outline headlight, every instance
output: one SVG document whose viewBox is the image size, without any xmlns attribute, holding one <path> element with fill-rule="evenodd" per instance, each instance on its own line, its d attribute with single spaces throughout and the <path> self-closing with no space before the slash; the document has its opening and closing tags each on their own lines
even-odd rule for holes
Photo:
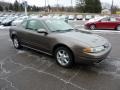
<svg viewBox="0 0 120 90">
<path fill-rule="evenodd" d="M 90 48 L 86 48 L 82 50 L 86 53 L 95 53 L 103 51 L 105 49 L 104 46 L 98 46 L 100 47 Z"/>
</svg>

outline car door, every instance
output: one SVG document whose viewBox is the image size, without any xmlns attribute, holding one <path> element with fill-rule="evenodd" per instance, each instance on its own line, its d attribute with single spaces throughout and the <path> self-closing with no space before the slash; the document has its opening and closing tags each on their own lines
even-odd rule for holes
<svg viewBox="0 0 120 90">
<path fill-rule="evenodd" d="M 17 36 L 23 45 L 28 45 L 28 41 L 27 38 L 26 40 L 28 31 L 26 29 L 28 22 L 28 20 L 23 21 L 19 26 L 18 24 L 16 28 L 17 32 Z"/>
<path fill-rule="evenodd" d="M 116 18 L 112 17 L 111 16 L 109 23 L 109 28 L 111 29 L 115 29 L 116 28 L 118 24 L 118 20 Z"/>
<path fill-rule="evenodd" d="M 107 29 L 109 25 L 108 22 L 109 24 L 109 18 L 103 18 L 103 19 L 97 22 L 96 24 L 96 28 L 101 29 Z"/>
<path fill-rule="evenodd" d="M 46 33 L 38 33 L 37 30 L 40 29 L 38 30 L 43 29 L 47 30 L 47 29 L 42 21 L 33 19 L 34 20 L 30 20 L 29 19 L 28 24 L 26 28 L 27 33 L 26 38 L 26 39 L 28 42 L 30 46 L 31 47 L 35 49 L 37 49 L 41 50 L 45 52 L 49 52 L 50 50 L 50 46 L 49 48 L 50 44 L 49 46 L 50 42 L 50 40 L 49 35 L 44 34 Z"/>
</svg>

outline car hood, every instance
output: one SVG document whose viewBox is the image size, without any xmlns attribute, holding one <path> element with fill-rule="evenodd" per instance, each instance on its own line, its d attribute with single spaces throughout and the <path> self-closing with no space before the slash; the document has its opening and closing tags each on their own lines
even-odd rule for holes
<svg viewBox="0 0 120 90">
<path fill-rule="evenodd" d="M 72 41 L 76 41 L 79 43 L 77 44 L 82 43 L 83 43 L 87 45 L 89 47 L 96 47 L 104 45 L 107 43 L 107 40 L 104 38 L 100 36 L 93 34 L 86 32 L 88 33 L 82 32 L 78 31 L 80 32 L 74 31 L 73 32 L 69 32 L 61 34 L 63 36 L 67 38 Z"/>
</svg>

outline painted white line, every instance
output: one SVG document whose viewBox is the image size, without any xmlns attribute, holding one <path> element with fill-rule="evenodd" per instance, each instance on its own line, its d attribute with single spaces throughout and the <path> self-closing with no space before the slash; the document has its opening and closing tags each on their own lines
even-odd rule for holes
<svg viewBox="0 0 120 90">
<path fill-rule="evenodd" d="M 104 30 L 95 30 L 91 32 L 96 33 L 103 33 L 116 34 L 120 34 L 120 31 L 116 31 Z"/>
</svg>

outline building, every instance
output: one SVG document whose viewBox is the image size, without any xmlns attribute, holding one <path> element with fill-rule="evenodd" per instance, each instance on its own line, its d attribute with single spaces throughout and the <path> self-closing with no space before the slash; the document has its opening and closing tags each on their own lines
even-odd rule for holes
<svg viewBox="0 0 120 90">
<path fill-rule="evenodd" d="M 112 12 L 108 9 L 105 9 L 101 11 L 101 14 L 106 15 L 112 14 L 110 13 Z"/>
</svg>

